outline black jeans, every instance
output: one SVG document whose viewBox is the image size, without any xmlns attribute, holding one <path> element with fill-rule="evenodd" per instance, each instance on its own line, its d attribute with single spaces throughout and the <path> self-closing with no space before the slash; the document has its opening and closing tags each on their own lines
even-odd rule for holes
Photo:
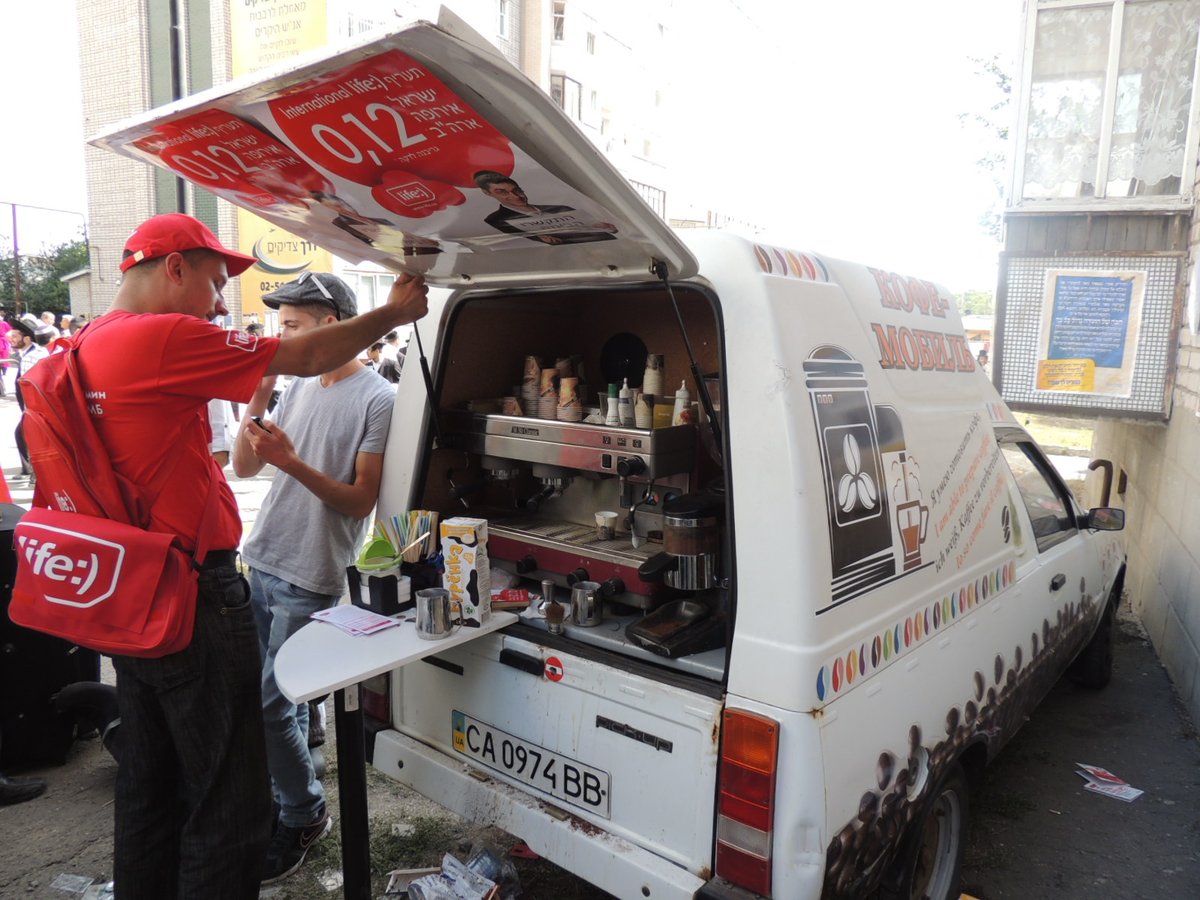
<svg viewBox="0 0 1200 900">
<path fill-rule="evenodd" d="M 114 657 L 121 718 L 122 755 L 117 776 L 114 854 L 115 895 L 118 900 L 251 900 L 258 897 L 261 874 L 271 830 L 271 797 L 265 750 L 260 684 L 261 662 L 247 584 L 232 564 L 201 572 L 194 636 L 187 649 L 160 659 Z"/>
</svg>

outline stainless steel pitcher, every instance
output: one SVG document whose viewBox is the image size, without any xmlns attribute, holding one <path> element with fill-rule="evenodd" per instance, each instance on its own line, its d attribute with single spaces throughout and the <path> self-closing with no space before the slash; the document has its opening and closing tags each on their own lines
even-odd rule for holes
<svg viewBox="0 0 1200 900">
<path fill-rule="evenodd" d="M 451 600 L 449 590 L 442 588 L 428 588 L 416 592 L 416 625 L 419 638 L 425 640 L 437 640 L 449 637 L 463 622 L 461 603 L 456 600 Z"/>
<path fill-rule="evenodd" d="M 587 627 L 599 625 L 603 620 L 602 607 L 603 597 L 600 584 L 592 581 L 581 581 L 575 583 L 571 589 L 571 612 L 572 622 L 576 625 Z"/>
</svg>

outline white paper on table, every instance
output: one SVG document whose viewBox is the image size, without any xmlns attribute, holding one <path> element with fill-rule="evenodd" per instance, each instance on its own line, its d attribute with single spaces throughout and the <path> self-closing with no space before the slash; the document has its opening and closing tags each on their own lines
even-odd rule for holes
<svg viewBox="0 0 1200 900">
<path fill-rule="evenodd" d="M 365 635 L 374 633 L 387 628 L 399 625 L 399 621 L 350 604 L 343 604 L 314 613 L 311 617 L 318 620 L 327 622 L 352 635 Z"/>
</svg>

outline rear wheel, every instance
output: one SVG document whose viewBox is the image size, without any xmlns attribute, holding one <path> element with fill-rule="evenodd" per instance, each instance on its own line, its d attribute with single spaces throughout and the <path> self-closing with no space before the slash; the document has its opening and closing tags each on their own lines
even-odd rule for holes
<svg viewBox="0 0 1200 900">
<path fill-rule="evenodd" d="M 941 782 L 921 818 L 914 823 L 903 852 L 898 889 L 891 895 L 908 900 L 957 900 L 968 825 L 969 805 L 968 784 L 961 765 L 956 764 Z"/>
</svg>

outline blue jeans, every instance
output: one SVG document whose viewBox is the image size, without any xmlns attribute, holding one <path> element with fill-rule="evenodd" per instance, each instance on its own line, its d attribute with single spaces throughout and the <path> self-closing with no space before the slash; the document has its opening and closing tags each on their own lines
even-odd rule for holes
<svg viewBox="0 0 1200 900">
<path fill-rule="evenodd" d="M 247 583 L 232 565 L 201 571 L 193 639 L 186 649 L 159 659 L 115 657 L 122 749 L 116 784 L 114 855 L 115 894 L 119 900 L 256 899 L 271 829 L 270 793 L 262 725 L 259 672 L 261 668 Z"/>
<path fill-rule="evenodd" d="M 312 822 L 324 805 L 325 797 L 322 785 L 316 777 L 307 743 L 308 715 L 307 703 L 298 706 L 282 694 L 276 682 L 274 671 L 276 655 L 286 639 L 309 622 L 312 613 L 334 606 L 339 597 L 317 593 L 289 583 L 273 575 L 254 570 L 250 574 L 251 595 L 263 662 L 261 675 L 262 707 L 269 769 L 280 811 L 279 823 L 297 828 Z"/>
</svg>

